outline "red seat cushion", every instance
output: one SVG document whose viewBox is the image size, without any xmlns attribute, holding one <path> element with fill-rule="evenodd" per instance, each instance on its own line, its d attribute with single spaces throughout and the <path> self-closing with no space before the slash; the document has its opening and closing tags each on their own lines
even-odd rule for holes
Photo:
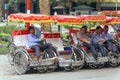
<svg viewBox="0 0 120 80">
<path fill-rule="evenodd" d="M 118 38 L 120 38 L 120 32 L 118 32 L 117 35 Z"/>
<path fill-rule="evenodd" d="M 82 48 L 88 53 L 86 54 L 90 54 L 91 56 L 92 53 L 88 47 L 84 46 Z"/>
<path fill-rule="evenodd" d="M 64 51 L 59 51 L 59 54 L 62 55 L 67 55 L 72 54 L 72 50 L 66 50 Z"/>
<path fill-rule="evenodd" d="M 86 46 L 82 46 L 83 49 L 85 50 L 89 50 Z"/>
<path fill-rule="evenodd" d="M 28 49 L 26 49 L 29 54 L 31 54 L 32 52 L 32 54 L 36 52 L 32 49 L 30 48 Z M 44 50 L 40 50 L 40 52 L 44 52 Z"/>
</svg>

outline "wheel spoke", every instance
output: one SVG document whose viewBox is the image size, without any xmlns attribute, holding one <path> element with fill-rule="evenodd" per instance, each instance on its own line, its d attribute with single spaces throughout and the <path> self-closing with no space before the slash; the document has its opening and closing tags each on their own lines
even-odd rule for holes
<svg viewBox="0 0 120 80">
<path fill-rule="evenodd" d="M 17 73 L 19 74 L 23 74 L 27 71 L 28 67 L 28 66 L 27 62 L 28 64 L 26 53 L 22 51 L 18 51 L 15 56 L 14 59 L 14 67 Z"/>
</svg>

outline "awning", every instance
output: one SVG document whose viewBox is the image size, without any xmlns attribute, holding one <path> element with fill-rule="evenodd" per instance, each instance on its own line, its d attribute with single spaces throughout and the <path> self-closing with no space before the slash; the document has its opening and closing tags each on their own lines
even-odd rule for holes
<svg viewBox="0 0 120 80">
<path fill-rule="evenodd" d="M 100 15 L 82 15 L 77 17 L 80 17 L 78 18 L 85 20 L 83 21 L 92 22 L 102 22 L 106 21 L 106 16 Z"/>
<path fill-rule="evenodd" d="M 104 11 L 98 12 L 98 15 L 111 15 L 112 16 L 119 15 L 119 12 L 117 11 L 106 11 L 108 10 Z"/>
<path fill-rule="evenodd" d="M 51 16 L 44 15 L 40 14 L 27 14 L 19 13 L 17 14 L 10 14 L 9 19 L 9 21 L 24 22 L 50 22 L 51 20 Z"/>
<path fill-rule="evenodd" d="M 61 24 L 82 24 L 83 22 L 83 20 L 75 16 L 65 15 L 54 15 L 53 17 L 52 15 L 52 20 Z"/>
<path fill-rule="evenodd" d="M 120 18 L 118 17 L 114 17 L 108 22 L 111 24 L 120 24 Z"/>
</svg>

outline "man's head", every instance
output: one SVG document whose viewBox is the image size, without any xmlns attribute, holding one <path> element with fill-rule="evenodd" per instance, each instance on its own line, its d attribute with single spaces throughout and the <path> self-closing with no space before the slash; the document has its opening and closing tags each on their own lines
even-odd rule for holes
<svg viewBox="0 0 120 80">
<path fill-rule="evenodd" d="M 101 26 L 97 26 L 96 29 L 96 33 L 99 34 L 103 31 L 102 30 Z"/>
<path fill-rule="evenodd" d="M 82 26 L 81 31 L 84 33 L 88 32 L 87 31 L 87 26 L 83 25 L 85 26 Z"/>
<path fill-rule="evenodd" d="M 33 26 L 30 26 L 28 29 L 28 30 L 31 34 L 35 34 L 35 30 Z"/>
<path fill-rule="evenodd" d="M 104 28 L 104 32 L 107 33 L 109 29 L 107 25 L 105 25 Z"/>
</svg>

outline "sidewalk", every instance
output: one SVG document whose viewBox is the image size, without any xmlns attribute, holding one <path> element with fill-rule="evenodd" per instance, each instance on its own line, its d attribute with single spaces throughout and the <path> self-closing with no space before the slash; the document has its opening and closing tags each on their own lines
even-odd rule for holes
<svg viewBox="0 0 120 80">
<path fill-rule="evenodd" d="M 3 75 L 10 75 L 14 73 L 14 71 L 13 67 L 9 64 L 7 59 L 7 55 L 0 55 L 0 76 Z"/>
</svg>

